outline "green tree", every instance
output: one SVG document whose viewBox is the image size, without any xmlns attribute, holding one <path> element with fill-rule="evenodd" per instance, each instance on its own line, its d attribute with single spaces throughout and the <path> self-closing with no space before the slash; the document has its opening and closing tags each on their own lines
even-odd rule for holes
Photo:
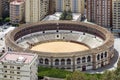
<svg viewBox="0 0 120 80">
<path fill-rule="evenodd" d="M 120 80 L 120 67 L 118 67 L 114 72 L 115 75 L 114 80 Z"/>
<path fill-rule="evenodd" d="M 72 12 L 70 11 L 66 12 L 68 11 L 63 11 L 63 12 L 60 17 L 60 20 L 72 20 Z"/>
<path fill-rule="evenodd" d="M 67 15 L 66 18 L 66 20 L 72 20 L 72 16 L 71 15 Z"/>
<path fill-rule="evenodd" d="M 72 76 L 70 74 L 68 75 L 67 75 L 65 80 L 71 80 Z"/>
<path fill-rule="evenodd" d="M 2 20 L 4 19 L 0 18 L 0 22 L 2 22 Z"/>
<path fill-rule="evenodd" d="M 103 73 L 102 80 L 115 80 L 115 76 L 114 71 L 106 71 Z"/>
<path fill-rule="evenodd" d="M 64 14 L 61 14 L 60 20 L 64 20 L 65 18 Z"/>
<path fill-rule="evenodd" d="M 9 16 L 8 18 L 7 16 L 4 20 L 4 22 L 9 22 L 10 20 Z"/>
</svg>

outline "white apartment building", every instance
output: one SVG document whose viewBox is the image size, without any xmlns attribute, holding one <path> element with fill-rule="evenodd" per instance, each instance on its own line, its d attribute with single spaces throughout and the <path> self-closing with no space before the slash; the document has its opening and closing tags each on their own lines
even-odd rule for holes
<svg viewBox="0 0 120 80">
<path fill-rule="evenodd" d="M 18 23 L 24 20 L 24 1 L 20 0 L 16 0 L 12 2 L 10 2 L 10 19 L 11 23 Z"/>
<path fill-rule="evenodd" d="M 49 2 L 49 0 L 25 0 L 25 22 L 28 23 L 33 22 L 37 22 L 44 18 L 46 14 L 47 15 L 48 14 Z"/>
<path fill-rule="evenodd" d="M 37 60 L 38 56 L 36 54 L 26 53 L 12 52 L 8 52 L 4 54 L 0 59 L 0 80 L 38 80 L 37 76 L 38 62 L 38 58 Z"/>
<path fill-rule="evenodd" d="M 113 0 L 112 3 L 112 8 L 113 16 L 112 14 L 113 26 L 113 31 L 118 32 L 116 33 L 120 33 L 120 0 Z"/>
</svg>

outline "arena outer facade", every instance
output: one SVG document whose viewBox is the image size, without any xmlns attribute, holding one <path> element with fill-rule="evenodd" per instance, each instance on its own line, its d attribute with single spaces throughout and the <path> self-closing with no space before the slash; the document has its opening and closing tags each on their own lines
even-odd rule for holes
<svg viewBox="0 0 120 80">
<path fill-rule="evenodd" d="M 22 25 L 22 26 L 17 28 L 8 34 L 6 36 L 6 43 L 8 51 L 12 51 L 25 52 L 35 53 L 39 55 L 39 64 L 42 66 L 52 67 L 64 69 L 73 71 L 75 70 L 79 70 L 84 71 L 90 69 L 96 69 L 104 66 L 109 64 L 111 59 L 114 55 L 114 48 L 113 43 L 114 45 L 114 39 L 112 34 L 108 31 L 100 26 L 96 25 L 88 24 L 80 22 L 63 21 L 49 21 L 45 22 L 41 22 L 34 24 L 30 24 Z M 42 31 L 44 35 L 46 30 L 56 30 L 56 33 L 59 33 L 59 30 L 67 30 L 74 31 L 83 32 L 83 34 L 88 33 L 99 37 L 104 40 L 104 43 L 98 47 L 83 51 L 74 52 L 68 53 L 52 53 L 44 52 L 32 51 L 29 49 L 25 49 L 19 46 L 18 45 L 16 42 L 18 39 L 23 39 L 22 37 L 29 34 L 41 31 Z"/>
</svg>

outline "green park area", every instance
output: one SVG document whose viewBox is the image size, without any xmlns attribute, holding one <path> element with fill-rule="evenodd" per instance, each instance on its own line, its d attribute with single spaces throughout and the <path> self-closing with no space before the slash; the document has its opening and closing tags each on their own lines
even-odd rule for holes
<svg viewBox="0 0 120 80">
<path fill-rule="evenodd" d="M 88 73 L 84 73 L 79 71 L 75 71 L 76 72 L 66 71 L 67 70 L 55 69 L 55 68 L 39 67 L 39 69 L 38 69 L 38 76 L 44 77 L 42 76 L 53 77 L 53 78 L 61 78 L 61 79 L 66 79 L 66 80 L 75 80 L 75 79 L 72 79 L 72 76 L 73 78 L 80 78 L 80 80 L 94 80 L 94 79 L 96 80 L 97 79 L 97 80 L 102 80 L 100 78 L 102 76 L 101 74 L 88 74 Z M 76 79 L 76 80 L 79 80 L 79 79 Z M 69 79 L 70 77 L 71 79 Z M 95 79 L 95 78 L 97 78 Z M 80 76 L 79 75 L 80 75 Z"/>
<path fill-rule="evenodd" d="M 40 76 L 44 77 L 44 76 L 56 78 L 60 78 L 66 80 L 120 80 L 120 67 L 117 67 L 116 70 L 110 71 L 104 71 L 104 73 L 102 74 L 89 74 L 84 72 L 76 71 L 73 72 L 59 69 L 51 68 L 43 67 L 39 67 L 38 70 L 38 76 Z M 120 60 L 118 63 L 118 66 L 120 66 Z"/>
</svg>

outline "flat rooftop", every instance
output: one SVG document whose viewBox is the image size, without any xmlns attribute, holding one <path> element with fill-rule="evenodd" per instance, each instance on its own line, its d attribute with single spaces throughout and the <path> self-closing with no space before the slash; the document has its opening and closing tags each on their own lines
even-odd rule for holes
<svg viewBox="0 0 120 80">
<path fill-rule="evenodd" d="M 16 1 L 18 0 L 16 0 L 10 3 L 11 4 L 15 5 L 19 5 L 23 3 L 25 3 L 21 0 Z"/>
<path fill-rule="evenodd" d="M 54 14 L 46 16 L 42 21 L 48 21 L 55 20 L 59 20 L 62 13 L 63 12 L 55 12 Z M 81 14 L 79 13 L 72 13 L 73 17 L 73 20 L 71 21 L 76 21 L 80 19 L 81 18 Z"/>
<path fill-rule="evenodd" d="M 27 64 L 32 62 L 32 61 L 36 56 L 36 54 L 27 53 L 17 52 L 9 52 L 5 53 L 1 58 L 0 61 L 5 62 L 9 62 L 13 63 L 11 62 L 18 63 L 27 63 Z"/>
</svg>

